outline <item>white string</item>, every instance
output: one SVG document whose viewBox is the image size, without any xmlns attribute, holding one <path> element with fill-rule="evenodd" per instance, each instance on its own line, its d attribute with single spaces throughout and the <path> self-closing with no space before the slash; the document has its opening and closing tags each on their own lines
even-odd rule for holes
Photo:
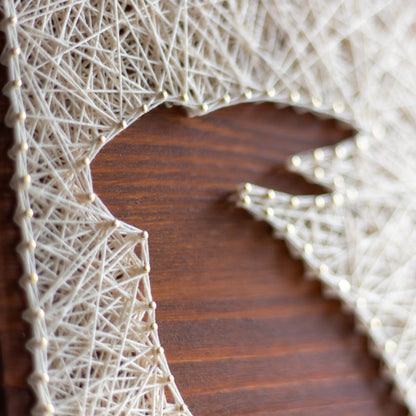
<svg viewBox="0 0 416 416">
<path fill-rule="evenodd" d="M 157 333 L 155 309 L 150 290 L 147 233 L 115 219 L 94 192 L 89 165 L 104 144 L 145 113 L 160 104 L 184 105 L 192 116 L 242 102 L 270 101 L 300 107 L 347 122 L 358 130 L 358 136 L 336 147 L 292 158 L 294 169 L 337 192 L 319 197 L 292 197 L 253 186 L 241 191 L 244 203 L 258 218 L 266 217 L 329 287 L 352 307 L 375 343 L 410 410 L 416 415 L 415 392 L 416 357 L 413 346 L 415 341 L 414 210 L 415 62 L 415 6 L 405 0 L 280 2 L 244 0 L 223 2 L 183 1 L 144 2 L 137 0 L 109 1 L 5 0 L 2 5 L 7 43 L 2 60 L 8 64 L 10 81 L 5 88 L 12 104 L 5 120 L 14 128 L 15 145 L 11 152 L 17 163 L 13 180 L 18 202 L 16 217 L 23 238 L 19 248 L 26 276 L 22 280 L 30 306 L 24 317 L 32 323 L 33 338 L 28 345 L 33 355 L 35 371 L 30 380 L 38 399 L 34 414 L 87 415 L 168 415 L 189 414 L 172 378 Z"/>
</svg>

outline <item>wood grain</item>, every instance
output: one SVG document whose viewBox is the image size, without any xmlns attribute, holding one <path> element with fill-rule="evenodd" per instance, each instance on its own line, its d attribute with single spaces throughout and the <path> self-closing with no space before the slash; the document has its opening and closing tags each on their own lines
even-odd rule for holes
<svg viewBox="0 0 416 416">
<path fill-rule="evenodd" d="M 339 303 L 321 298 L 319 283 L 303 280 L 301 263 L 292 259 L 283 243 L 272 239 L 269 226 L 255 221 L 243 211 L 234 207 L 230 197 L 240 183 L 247 181 L 295 193 L 317 193 L 322 189 L 286 172 L 282 165 L 292 153 L 336 142 L 353 132 L 337 128 L 335 121 L 324 121 L 308 114 L 300 115 L 289 109 L 279 110 L 271 104 L 240 106 L 222 110 L 201 118 L 189 119 L 178 109 L 157 109 L 125 131 L 103 150 L 92 167 L 96 191 L 117 217 L 150 232 L 151 276 L 153 294 L 159 306 L 157 315 L 163 344 L 174 375 L 186 401 L 195 415 L 328 415 L 336 412 L 340 415 L 400 415 L 406 412 L 389 398 L 389 386 L 379 378 L 378 362 L 370 357 L 366 349 L 366 339 L 354 333 L 352 318 L 342 313 Z"/>
<path fill-rule="evenodd" d="M 256 222 L 247 214 L 233 205 L 230 197 L 240 183 L 247 181 L 294 193 L 318 193 L 320 188 L 286 172 L 282 164 L 290 154 L 317 146 L 334 143 L 352 133 L 338 128 L 334 121 L 320 120 L 310 115 L 300 115 L 288 109 L 278 110 L 270 104 L 240 106 L 222 110 L 201 118 L 187 119 L 180 109 L 159 108 L 144 117 L 107 145 L 92 164 L 95 190 L 118 218 L 150 232 L 151 276 L 153 295 L 158 304 L 157 314 L 161 338 L 173 373 L 187 403 L 195 416 L 258 415 L 340 415 L 405 415 L 406 411 L 389 396 L 390 386 L 379 376 L 379 363 L 367 353 L 365 338 L 354 333 L 352 318 L 342 312 L 338 302 L 321 298 L 319 283 L 302 279 L 302 264 L 290 257 L 284 243 L 274 240 L 267 225 Z M 30 358 L 24 348 L 28 333 L 20 318 L 25 303 L 17 282 L 21 270 L 13 249 L 20 238 L 12 221 L 14 197 L 8 186 L 13 168 L 5 154 L 11 142 L 11 133 L 2 127 L 3 139 L 0 143 L 0 217 L 1 231 L 0 254 L 1 268 L 0 337 L 2 373 L 2 393 L 5 397 L 4 414 L 16 416 L 28 415 L 33 400 L 25 380 L 30 371 Z M 5 98 L 0 101 L 1 111 L 5 113 L 7 102 Z"/>
</svg>

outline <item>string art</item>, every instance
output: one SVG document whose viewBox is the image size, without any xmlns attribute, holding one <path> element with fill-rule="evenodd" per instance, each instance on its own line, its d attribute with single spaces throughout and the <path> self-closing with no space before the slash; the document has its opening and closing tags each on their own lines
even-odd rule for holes
<svg viewBox="0 0 416 416">
<path fill-rule="evenodd" d="M 330 193 L 316 197 L 306 196 L 295 197 L 249 184 L 240 190 L 241 204 L 257 217 L 269 221 L 280 236 L 284 236 L 296 254 L 302 255 L 310 271 L 322 280 L 330 293 L 340 297 L 353 311 L 372 340 L 398 390 L 412 413 L 416 416 L 416 359 L 415 200 L 416 52 L 416 3 L 384 0 L 356 2 L 339 0 L 299 2 L 258 0 L 222 1 L 60 0 L 2 1 L 7 45 L 1 58 L 8 66 L 10 80 L 4 89 L 12 104 L 5 120 L 14 130 L 15 144 L 10 153 L 15 160 L 14 186 L 17 197 L 16 220 L 23 236 L 19 249 L 25 273 L 21 280 L 29 305 L 23 317 L 32 324 L 33 337 L 28 344 L 33 356 L 34 372 L 29 379 L 38 400 L 33 414 L 82 415 L 190 415 L 170 372 L 158 335 L 149 281 L 148 233 L 114 218 L 94 192 L 89 164 L 107 142 L 149 110 L 163 103 L 185 106 L 192 116 L 242 102 L 272 101 L 282 105 L 292 105 L 346 122 L 357 130 L 357 135 L 333 148 L 325 148 L 291 158 L 292 169 L 329 188 Z"/>
</svg>

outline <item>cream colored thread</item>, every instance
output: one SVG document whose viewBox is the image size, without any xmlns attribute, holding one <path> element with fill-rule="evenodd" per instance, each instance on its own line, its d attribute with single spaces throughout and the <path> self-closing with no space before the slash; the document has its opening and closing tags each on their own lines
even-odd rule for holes
<svg viewBox="0 0 416 416">
<path fill-rule="evenodd" d="M 368 139 L 358 143 L 356 148 L 339 154 L 346 166 L 325 157 L 322 163 L 331 161 L 334 165 L 317 166 L 311 157 L 300 157 L 301 163 L 294 167 L 307 177 L 332 186 L 335 177 L 343 175 L 347 191 L 342 211 L 348 214 L 349 204 L 362 204 L 361 198 L 371 196 L 386 179 L 406 174 L 405 186 L 413 182 L 412 167 L 407 165 L 413 154 L 415 131 L 409 120 L 414 120 L 414 54 L 412 49 L 396 66 L 393 61 L 402 55 L 402 45 L 414 46 L 409 41 L 416 15 L 413 4 L 402 11 L 396 3 L 381 1 L 371 5 L 371 13 L 353 2 L 331 5 L 326 2 L 315 2 L 309 19 L 301 23 L 291 17 L 302 15 L 306 6 L 292 2 L 284 3 L 277 14 L 262 9 L 277 40 L 263 45 L 264 37 L 251 37 L 262 32 L 250 16 L 242 14 L 249 0 L 215 5 L 215 15 L 227 14 L 231 19 L 213 19 L 210 28 L 224 43 L 219 44 L 216 37 L 201 37 L 195 45 L 187 41 L 188 29 L 213 11 L 210 1 L 192 8 L 190 2 L 182 9 L 169 2 L 151 3 L 151 14 L 137 3 L 106 3 L 106 13 L 97 13 L 99 6 L 83 2 L 81 8 L 63 7 L 56 1 L 45 2 L 52 25 L 37 27 L 45 16 L 38 12 L 43 3 L 29 2 L 23 9 L 19 3 L 5 0 L 9 74 L 13 84 L 9 91 L 12 107 L 9 123 L 15 128 L 16 146 L 24 142 L 28 145 L 16 158 L 16 180 L 20 215 L 30 205 L 36 213 L 21 224 L 23 242 L 34 242 L 34 250 L 21 250 L 30 284 L 25 286 L 30 309 L 43 308 L 47 322 L 49 316 L 62 316 L 62 321 L 53 323 L 61 335 L 56 340 L 53 332 L 46 334 L 48 352 L 62 353 L 63 363 L 71 363 L 80 351 L 75 348 L 59 351 L 57 342 L 69 335 L 66 315 L 45 307 L 41 302 L 54 302 L 54 293 L 45 299 L 45 288 L 82 282 L 99 294 L 121 292 L 126 278 L 129 289 L 120 295 L 122 306 L 140 321 L 145 314 L 154 314 L 146 306 L 151 300 L 148 278 L 143 272 L 149 263 L 147 241 L 141 231 L 128 228 L 116 231 L 107 225 L 113 219 L 96 195 L 88 192 L 93 188 L 87 164 L 83 170 L 76 167 L 83 157 L 93 158 L 97 149 L 145 112 L 163 102 L 169 97 L 170 103 L 185 106 L 193 114 L 252 99 L 254 90 L 259 101 L 266 100 L 287 104 L 301 103 L 306 109 L 332 116 L 340 115 Z M 52 368 L 53 378 L 49 384 L 36 386 L 41 408 L 50 413 L 88 414 L 98 401 L 88 395 L 89 386 L 98 384 L 73 368 Z M 326 259 L 320 249 L 328 243 L 335 251 L 344 234 L 331 200 L 310 218 L 331 229 L 333 239 L 326 242 L 327 232 L 310 235 L 315 250 L 308 254 L 309 266 L 317 270 Z M 106 364 L 108 373 L 100 380 L 109 393 L 105 406 L 99 409 L 104 415 L 113 413 L 113 394 L 118 407 L 126 392 L 141 385 L 149 374 L 137 372 L 137 367 L 132 360 L 133 384 L 115 391 L 115 379 L 125 350 L 114 353 L 118 360 Z M 138 363 L 159 343 L 154 333 L 150 338 L 147 323 L 142 331 L 134 329 L 130 314 L 121 332 L 113 335 L 125 340 L 124 346 L 138 353 Z M 91 340 L 91 347 L 81 350 L 90 371 L 99 365 L 91 352 L 115 343 L 98 337 L 101 312 L 97 309 L 86 326 L 78 326 L 80 337 Z M 317 209 L 313 200 L 295 198 L 268 197 L 266 192 L 261 198 L 246 194 L 246 209 L 259 209 L 259 216 L 267 214 L 260 201 L 280 203 L 291 213 Z M 360 293 L 354 304 L 367 311 L 380 304 L 394 315 L 394 290 L 382 292 L 383 287 L 374 283 L 372 291 Z M 412 247 L 402 233 L 414 228 L 405 222 L 411 213 L 394 216 L 393 226 L 380 229 L 370 223 L 366 230 L 394 240 L 397 234 Z M 289 236 L 301 250 L 311 242 L 295 240 L 312 230 L 292 215 L 289 220 L 296 222 Z M 70 239 L 47 239 L 48 223 L 52 220 L 64 227 Z M 176 388 L 172 388 L 174 405 L 162 410 L 166 416 L 178 410 L 189 413 Z M 404 363 L 391 371 L 414 385 L 415 369 Z M 299 32 L 316 34 L 310 40 L 314 47 L 307 51 L 297 43 L 290 44 Z M 356 285 L 368 276 L 357 266 L 352 272 L 350 297 L 354 300 Z M 165 359 L 159 356 L 154 379 L 165 380 L 170 373 Z M 63 257 L 58 271 L 48 253 L 68 253 L 66 243 L 79 257 Z M 415 324 L 400 322 L 402 341 L 389 337 L 401 349 Z M 33 357 L 47 375 L 46 346 Z M 41 48 L 59 33 L 60 51 Z M 267 48 L 284 42 L 289 46 L 284 62 L 280 61 L 279 49 Z M 140 410 L 144 414 L 155 397 L 162 398 L 151 389 Z M 394 192 L 383 200 L 385 213 L 392 209 L 397 196 Z M 350 31 L 328 30 L 342 20 L 349 22 Z M 407 157 L 399 158 L 386 139 L 394 131 L 394 145 Z M 151 49 L 165 54 L 160 61 L 140 52 Z M 358 52 L 366 64 L 355 67 L 354 60 L 345 57 Z M 416 407 L 415 400 L 402 389 L 402 394 L 414 414 Z M 38 207 L 53 204 L 52 216 L 47 219 Z M 37 333 L 49 328 L 40 318 L 33 323 Z M 116 328 L 121 315 L 108 312 L 111 324 Z M 336 261 L 330 268 L 335 277 L 344 272 Z M 133 252 L 133 244 L 139 240 L 141 252 L 140 259 Z M 381 176 L 375 165 L 389 169 L 391 175 Z M 143 341 L 140 351 L 134 350 L 134 336 Z M 244 30 L 240 32 L 228 24 L 237 20 Z M 371 299 L 386 293 L 389 298 L 380 303 Z M 229 56 L 228 41 L 238 53 Z M 404 292 L 416 299 L 411 285 Z M 343 50 L 347 44 L 357 45 L 357 49 Z M 383 281 L 390 289 L 395 287 L 384 276 Z M 273 94 L 265 90 L 265 85 L 273 85 Z M 79 53 L 81 45 L 88 48 L 88 53 Z M 83 397 L 69 393 L 81 389 Z M 166 10 L 178 19 L 168 20 Z M 388 331 L 387 322 L 378 331 Z M 358 166 L 367 168 L 361 172 L 353 169 Z M 378 139 L 377 148 L 373 147 L 372 139 Z M 400 79 L 405 79 L 410 85 L 401 85 Z M 112 16 L 111 22 L 104 21 L 104 16 Z M 77 214 L 74 224 L 67 220 Z M 118 262 L 114 262 L 114 253 L 119 253 Z M 404 268 L 395 270 L 403 277 Z M 76 374 L 69 380 L 62 375 Z M 41 153 L 47 160 L 39 163 Z M 82 27 L 90 29 L 83 36 Z M 363 57 L 364 50 L 373 55 Z M 77 42 L 70 38 L 76 32 Z M 97 281 L 104 286 L 92 286 Z"/>
</svg>

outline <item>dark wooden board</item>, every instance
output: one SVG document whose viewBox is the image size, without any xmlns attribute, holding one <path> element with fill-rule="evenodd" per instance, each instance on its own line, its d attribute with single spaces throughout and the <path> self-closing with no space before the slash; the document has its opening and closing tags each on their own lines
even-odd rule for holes
<svg viewBox="0 0 416 416">
<path fill-rule="evenodd" d="M 390 387 L 379 375 L 379 363 L 368 354 L 365 337 L 355 334 L 352 317 L 343 313 L 337 301 L 322 299 L 318 282 L 303 280 L 301 263 L 291 258 L 283 242 L 274 240 L 267 225 L 255 221 L 243 211 L 234 207 L 230 197 L 240 183 L 247 181 L 294 193 L 317 193 L 322 189 L 286 172 L 282 165 L 290 154 L 318 146 L 334 143 L 352 133 L 338 128 L 334 121 L 320 120 L 310 114 L 300 115 L 289 109 L 279 110 L 271 104 L 239 106 L 221 110 L 200 118 L 188 119 L 180 109 L 156 109 L 137 122 L 104 148 L 92 165 L 95 190 L 117 217 L 150 232 L 151 278 L 153 294 L 158 304 L 157 316 L 163 345 L 180 390 L 195 416 L 258 415 L 340 415 L 405 415 L 406 411 L 390 397 Z M 21 269 L 14 249 L 20 237 L 12 221 L 14 197 L 8 186 L 13 166 L 5 154 L 11 142 L 11 133 L 2 126 L 0 148 L 0 260 L 1 264 L 0 337 L 4 414 L 16 416 L 28 415 L 33 399 L 25 380 L 31 369 L 30 358 L 23 346 L 29 333 L 19 318 L 25 304 L 17 282 Z M 0 106 L 4 116 L 8 101 L 3 97 Z"/>
<path fill-rule="evenodd" d="M 342 313 L 339 302 L 322 299 L 318 282 L 304 281 L 301 262 L 291 259 L 284 243 L 273 239 L 268 225 L 254 221 L 248 214 L 234 206 L 230 197 L 242 182 L 248 181 L 292 193 L 316 193 L 323 190 L 285 171 L 284 163 L 291 154 L 318 146 L 332 144 L 350 135 L 351 131 L 341 130 L 333 120 L 320 120 L 309 114 L 300 115 L 289 109 L 278 110 L 271 104 L 234 106 L 200 118 L 189 119 L 178 109 L 158 109 L 145 116 L 104 148 L 92 166 L 95 190 L 117 217 L 150 232 L 151 276 L 153 294 L 159 306 L 157 314 L 162 342 L 181 392 L 195 415 L 321 415 L 337 413 L 341 415 L 398 415 L 406 413 L 388 397 L 389 386 L 379 378 L 378 362 L 370 357 L 366 349 L 366 339 L 353 331 L 353 318 Z"/>
</svg>

